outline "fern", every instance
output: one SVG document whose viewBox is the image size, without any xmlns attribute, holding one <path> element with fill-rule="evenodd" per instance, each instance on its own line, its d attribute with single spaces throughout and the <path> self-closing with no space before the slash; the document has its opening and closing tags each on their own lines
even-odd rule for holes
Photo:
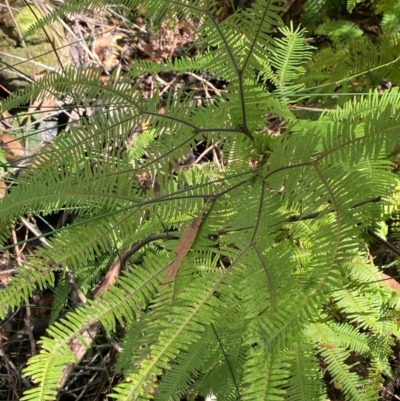
<svg viewBox="0 0 400 401">
<path fill-rule="evenodd" d="M 100 72 L 75 68 L 49 73 L 36 83 L 2 101 L 0 108 L 3 112 L 51 94 L 70 103 L 71 108 L 88 107 L 100 100 L 109 113 L 90 115 L 60 135 L 39 154 L 0 203 L 1 239 L 7 239 L 14 223 L 26 214 L 47 215 L 63 210 L 77 215 L 72 224 L 57 230 L 20 268 L 0 296 L 1 317 L 31 295 L 36 286 L 55 289 L 57 300 L 53 308 L 51 325 L 42 339 L 40 353 L 30 359 L 24 372 L 36 385 L 24 393 L 22 400 L 56 400 L 70 373 L 90 347 L 101 326 L 108 336 L 125 333 L 116 369 L 124 375 L 109 396 L 119 400 L 147 399 L 168 400 L 214 393 L 218 400 L 323 400 L 327 397 L 320 366 L 321 360 L 348 400 L 378 400 L 382 373 L 389 374 L 390 347 L 399 336 L 396 318 L 398 303 L 390 290 L 379 282 L 379 272 L 365 254 L 365 229 L 375 229 L 395 209 L 393 195 L 399 184 L 389 157 L 399 143 L 399 91 L 395 88 L 381 95 L 373 88 L 361 98 L 347 100 L 315 118 L 301 118 L 293 105 L 301 99 L 314 99 L 321 84 L 329 91 L 336 81 L 335 68 L 327 68 L 330 59 L 337 57 L 335 66 L 344 61 L 352 49 L 361 49 L 340 79 L 352 79 L 352 75 L 397 62 L 395 38 L 383 42 L 379 52 L 351 23 L 327 23 L 318 29 L 340 39 L 345 28 L 355 35 L 350 46 L 317 52 L 307 42 L 305 30 L 282 26 L 278 0 L 261 0 L 218 23 L 217 2 L 153 0 L 146 3 L 147 15 L 153 15 L 155 25 L 170 15 L 201 20 L 196 44 L 203 51 L 191 59 L 184 57 L 159 64 L 138 61 L 120 82 L 115 72 L 104 85 L 99 84 Z M 213 71 L 231 83 L 220 96 L 208 100 L 205 107 L 196 105 L 183 88 L 163 100 L 157 95 L 145 100 L 131 79 L 138 74 L 155 73 L 166 69 L 177 72 Z M 221 161 L 183 168 L 179 164 L 200 140 L 221 144 Z M 36 23 L 27 35 L 65 14 L 105 6 L 105 1 L 68 2 Z M 63 275 L 67 271 L 75 277 L 88 300 L 60 317 L 70 288 Z M 283 134 L 275 138 L 265 133 L 265 115 L 276 115 L 286 124 Z M 347 361 L 352 355 L 371 360 L 366 376 L 359 376 Z M 141 1 L 113 1 L 113 5 L 134 10 L 143 5 Z M 173 275 L 169 269 L 181 255 L 190 234 L 192 239 Z M 276 89 L 268 93 L 264 81 L 272 82 Z M 110 272 L 117 276 L 116 282 L 108 281 Z M 323 2 L 313 2 L 315 10 Z"/>
</svg>

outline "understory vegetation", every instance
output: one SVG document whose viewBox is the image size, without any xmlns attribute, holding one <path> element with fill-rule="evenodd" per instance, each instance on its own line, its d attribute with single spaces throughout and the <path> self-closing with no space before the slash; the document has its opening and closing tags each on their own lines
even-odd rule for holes
<svg viewBox="0 0 400 401">
<path fill-rule="evenodd" d="M 184 0 L 70 0 L 52 8 L 37 0 L 2 8 L 4 30 L 30 57 L 0 58 L 1 69 L 7 71 L 0 104 L 1 124 L 0 239 L 2 246 L 0 305 L 1 399 L 42 400 L 200 400 L 212 394 L 219 400 L 311 401 L 316 400 L 393 400 L 399 390 L 400 286 L 397 282 L 400 233 L 399 159 L 400 155 L 400 7 L 396 0 L 350 1 L 309 0 L 305 2 Z M 50 44 L 59 67 L 47 67 L 31 53 L 38 42 Z M 36 60 L 32 74 L 19 70 L 19 65 Z M 69 50 L 73 62 L 64 61 Z M 30 15 L 34 22 L 22 26 Z"/>
</svg>

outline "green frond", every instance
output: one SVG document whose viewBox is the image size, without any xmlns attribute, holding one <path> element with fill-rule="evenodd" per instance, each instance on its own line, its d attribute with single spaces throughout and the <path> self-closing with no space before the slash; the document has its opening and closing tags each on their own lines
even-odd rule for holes
<svg viewBox="0 0 400 401">
<path fill-rule="evenodd" d="M 59 347 L 52 348 L 52 342 L 45 338 L 42 341 L 42 349 L 41 353 L 31 358 L 27 367 L 24 371 L 25 376 L 30 376 L 35 383 L 40 383 L 40 386 L 27 390 L 21 400 L 27 401 L 40 399 L 40 400 L 48 401 L 56 399 L 58 381 L 61 373 L 67 364 L 75 363 L 75 358 L 71 350 L 66 343 Z"/>
<path fill-rule="evenodd" d="M 286 387 L 288 394 L 293 394 L 292 398 L 299 401 L 308 400 L 317 400 L 321 401 L 326 399 L 326 392 L 322 385 L 321 380 L 322 378 L 316 357 L 312 338 L 309 342 L 304 339 L 300 342 L 296 341 L 292 348 L 292 360 L 290 366 L 289 380 Z"/>
<path fill-rule="evenodd" d="M 274 353 L 264 351 L 262 345 L 256 345 L 249 351 L 244 368 L 247 380 L 243 381 L 242 400 L 272 400 L 274 401 L 285 400 L 287 394 L 283 387 L 287 384 L 290 371 L 291 351 L 282 351 Z"/>
<path fill-rule="evenodd" d="M 321 119 L 326 118 L 327 120 L 338 121 L 343 121 L 347 120 L 360 122 L 371 113 L 383 111 L 390 107 L 393 111 L 397 110 L 398 105 L 396 100 L 399 95 L 398 88 L 392 88 L 392 89 L 381 94 L 376 89 L 369 92 L 368 96 L 362 96 L 345 103 L 342 107 L 338 107 L 334 112 L 325 112 L 321 117 Z"/>
<path fill-rule="evenodd" d="M 336 92 L 345 94 L 360 91 L 356 86 L 361 85 L 368 90 L 376 88 L 380 83 L 383 78 L 392 82 L 397 82 L 399 78 L 398 66 L 400 62 L 398 58 L 398 48 L 399 38 L 395 35 L 390 36 L 383 35 L 381 39 L 379 49 L 368 39 L 364 38 L 345 42 L 332 48 L 326 47 L 316 53 L 309 65 L 309 71 L 301 81 L 306 83 L 306 88 L 302 92 L 312 95 L 324 94 Z M 339 105 L 350 98 L 349 96 L 340 96 L 337 101 Z M 324 96 L 323 101 L 327 104 L 337 98 Z"/>
<path fill-rule="evenodd" d="M 149 262 L 146 269 L 137 269 L 118 281 L 121 288 L 115 287 L 102 298 L 95 301 L 91 301 L 71 312 L 64 318 L 52 325 L 47 331 L 48 337 L 43 339 L 41 352 L 36 357 L 31 359 L 25 374 L 33 377 L 40 385 L 27 393 L 27 399 L 42 399 L 49 400 L 54 399 L 54 392 L 48 389 L 56 388 L 64 370 L 68 363 L 75 363 L 75 359 L 69 345 L 77 341 L 85 346 L 85 330 L 89 330 L 96 322 L 101 321 L 105 329 L 109 332 L 115 330 L 116 322 L 133 321 L 135 316 L 138 305 L 144 306 L 150 296 L 154 293 L 156 284 L 151 278 L 160 274 L 154 269 L 159 269 L 159 266 Z M 43 399 L 43 392 L 50 392 Z"/>
<path fill-rule="evenodd" d="M 353 11 L 354 7 L 359 3 L 361 3 L 361 0 L 347 0 L 347 9 L 349 13 Z"/>
<path fill-rule="evenodd" d="M 139 350 L 137 346 L 141 339 L 144 330 L 146 326 L 144 316 L 141 317 L 143 318 L 134 320 L 127 325 L 126 330 L 126 334 L 121 344 L 122 349 L 118 356 L 117 362 L 115 366 L 115 371 L 118 373 L 131 373 L 135 368 L 135 356 L 136 358 Z"/>
<path fill-rule="evenodd" d="M 363 31 L 355 24 L 351 22 L 342 20 L 338 20 L 336 21 L 330 21 L 325 23 L 321 25 L 316 29 L 316 33 L 326 35 L 335 43 L 339 45 L 346 41 L 354 41 L 358 39 L 363 36 Z"/>
<path fill-rule="evenodd" d="M 371 380 L 375 379 L 375 381 L 378 385 L 382 380 L 382 375 L 377 372 L 381 372 L 388 377 L 392 377 L 392 370 L 390 364 L 390 360 L 391 350 L 393 346 L 394 342 L 393 337 L 385 335 L 387 334 L 381 335 L 377 334 L 369 338 L 369 345 L 371 350 L 377 350 L 377 352 L 371 352 L 369 356 L 372 360 L 371 361 Z"/>
<path fill-rule="evenodd" d="M 396 8 L 397 5 L 398 7 L 398 2 L 395 0 L 380 0 L 376 6 L 378 8 L 376 9 L 378 13 L 391 12 L 391 10 L 397 9 Z"/>
<path fill-rule="evenodd" d="M 349 349 L 363 355 L 367 355 L 369 351 L 368 337 L 362 333 L 355 327 L 349 324 L 345 323 L 340 324 L 336 323 L 332 324 L 320 323 L 312 323 L 306 332 L 309 339 L 317 340 L 321 345 L 325 346 L 340 347 L 344 349 Z"/>
<path fill-rule="evenodd" d="M 260 72 L 260 76 L 270 80 L 276 87 L 274 94 L 283 98 L 287 99 L 300 88 L 304 86 L 293 82 L 306 72 L 303 66 L 311 57 L 313 47 L 306 44 L 306 40 L 304 36 L 304 31 L 297 28 L 295 31 L 292 24 L 290 27 L 285 27 L 279 28 L 282 38 L 276 39 L 268 52 L 267 50 L 268 57 L 262 56 L 259 61 L 263 67 Z"/>
<path fill-rule="evenodd" d="M 279 16 L 281 9 L 277 0 L 261 0 L 261 1 L 252 3 L 250 7 L 242 11 L 238 14 L 240 17 L 239 29 L 244 36 L 244 41 L 243 45 L 245 52 L 238 65 L 242 70 L 247 71 L 253 68 L 257 68 L 258 64 L 257 59 L 262 58 L 265 53 L 265 47 L 272 43 L 271 35 L 277 27 L 283 26 Z M 226 23 L 230 22 L 228 18 Z"/>
<path fill-rule="evenodd" d="M 394 36 L 399 33 L 399 31 L 400 7 L 398 3 L 395 3 L 397 4 L 393 4 L 390 8 L 385 9 L 384 15 L 382 19 L 381 26 L 382 30 L 386 35 L 390 36 Z M 378 8 L 380 5 L 379 3 Z"/>
<path fill-rule="evenodd" d="M 326 363 L 330 373 L 335 381 L 339 384 L 341 390 L 349 400 L 359 400 L 359 401 L 367 399 L 374 400 L 378 400 L 378 395 L 376 389 L 366 380 L 362 379 L 345 364 L 343 362 L 350 357 L 350 352 L 342 348 L 330 347 L 328 348 L 321 348 L 320 354 Z"/>
<path fill-rule="evenodd" d="M 19 269 L 17 273 L 6 287 L 0 293 L 0 313 L 3 319 L 5 317 L 9 308 L 15 309 L 14 308 L 20 305 L 20 303 L 28 298 L 32 295 L 34 289 L 38 287 L 42 289 L 54 285 L 54 271 L 56 268 L 50 263 L 45 263 L 39 255 L 37 258 L 33 258 L 27 262 L 24 269 Z"/>
<path fill-rule="evenodd" d="M 168 372 L 162 381 L 155 399 L 160 400 L 176 399 L 190 389 L 193 379 L 201 375 L 201 379 L 193 390 L 194 394 L 208 395 L 211 391 L 220 399 L 224 400 L 238 397 L 236 386 L 240 377 L 232 377 L 233 372 L 240 371 L 244 353 L 241 344 L 241 336 L 244 325 L 244 314 L 239 314 L 243 319 L 237 319 L 238 307 L 233 307 L 216 322 L 215 326 L 209 327 L 204 333 L 201 338 L 186 351 L 179 354 L 174 365 L 175 369 Z M 227 329 L 233 323 L 233 330 Z"/>
<path fill-rule="evenodd" d="M 25 36 L 29 36 L 36 31 L 43 28 L 50 23 L 66 15 L 76 15 L 88 10 L 95 11 L 107 8 L 111 3 L 103 0 L 99 0 L 95 2 L 88 0 L 81 1 L 73 0 L 71 1 L 65 2 L 57 9 L 49 13 L 26 31 Z M 181 12 L 185 9 L 182 5 L 177 2 L 170 0 L 155 0 L 146 4 L 146 9 L 148 16 L 150 16 L 153 22 L 157 22 L 169 15 L 174 15 L 174 13 Z M 113 0 L 112 5 L 115 8 L 127 8 L 131 10 L 139 10 L 142 3 L 138 0 Z M 202 8 L 194 4 L 186 8 L 186 13 L 201 11 Z"/>
<path fill-rule="evenodd" d="M 50 319 L 49 320 L 52 325 L 57 319 L 60 313 L 66 306 L 68 302 L 69 296 L 72 289 L 72 285 L 64 278 L 60 278 L 55 288 L 54 295 L 54 300 L 51 311 Z"/>
<path fill-rule="evenodd" d="M 307 1 L 304 5 L 302 14 L 301 15 L 302 22 L 305 26 L 312 27 L 312 28 L 318 25 L 321 20 L 323 13 L 328 2 L 327 0 L 310 0 L 312 1 Z"/>
</svg>

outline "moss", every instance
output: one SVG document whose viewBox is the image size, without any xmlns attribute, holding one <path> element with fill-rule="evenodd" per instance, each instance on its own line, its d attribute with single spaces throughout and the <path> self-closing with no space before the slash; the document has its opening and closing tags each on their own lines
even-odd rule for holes
<svg viewBox="0 0 400 401">
<path fill-rule="evenodd" d="M 14 9 L 20 9 L 12 15 L 5 11 L 3 20 L 0 26 L 0 39 L 3 54 L 0 58 L 0 84 L 11 90 L 19 89 L 28 83 L 27 77 L 31 77 L 46 69 L 47 66 L 54 68 L 59 66 L 59 61 L 48 38 L 43 30 L 38 30 L 34 34 L 24 38 L 26 47 L 22 46 L 20 34 L 24 35 L 30 26 L 37 22 L 37 18 L 41 18 L 41 14 L 37 8 L 33 6 L 30 7 L 26 6 L 18 8 L 18 4 L 12 4 Z M 46 27 L 46 31 L 56 47 L 65 46 L 65 40 L 55 40 L 55 35 L 53 29 L 63 33 L 63 28 L 61 24 L 57 22 Z M 69 52 L 61 51 L 57 51 L 58 54 L 64 66 L 69 64 Z M 16 23 L 19 25 L 17 30 Z"/>
<path fill-rule="evenodd" d="M 31 26 L 35 24 L 38 20 L 42 18 L 42 14 L 40 12 L 35 6 L 31 5 L 32 6 L 24 6 L 16 9 L 20 10 L 12 15 L 6 10 L 3 17 L 2 30 L 6 32 L 8 36 L 20 43 L 21 41 L 21 33 L 24 37 L 24 39 L 27 44 L 35 44 L 47 42 L 48 39 L 42 28 L 38 30 L 33 34 L 26 37 L 25 34 Z M 53 28 L 63 32 L 63 28 L 59 22 L 56 22 L 50 25 L 52 29 L 47 29 L 46 31 L 49 35 L 51 39 L 53 39 L 53 35 L 51 31 Z M 13 5 L 14 9 L 17 6 Z M 18 27 L 17 29 L 16 23 Z"/>
<path fill-rule="evenodd" d="M 16 14 L 15 19 L 19 27 L 22 34 L 24 35 L 31 26 L 36 23 L 39 18 L 41 18 L 41 15 L 39 11 L 36 7 L 32 5 L 31 7 L 25 6 Z M 29 37 L 25 37 L 25 42 L 35 44 L 46 42 L 47 38 L 43 30 L 39 30 Z M 13 30 L 16 30 L 15 26 Z"/>
</svg>

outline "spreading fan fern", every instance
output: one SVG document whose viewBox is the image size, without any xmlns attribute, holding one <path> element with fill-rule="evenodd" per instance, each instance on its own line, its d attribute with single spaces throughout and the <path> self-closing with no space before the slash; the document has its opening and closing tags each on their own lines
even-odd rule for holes
<svg viewBox="0 0 400 401">
<path fill-rule="evenodd" d="M 304 29 L 282 26 L 279 0 L 258 0 L 219 23 L 217 2 L 206 0 L 149 0 L 144 7 L 156 25 L 169 16 L 199 20 L 197 55 L 158 63 L 135 61 L 123 78 L 113 74 L 102 86 L 99 72 L 82 68 L 68 68 L 48 73 L 39 81 L 1 101 L 2 112 L 51 95 L 68 103 L 70 109 L 90 107 L 98 101 L 109 111 L 86 116 L 59 135 L 21 172 L 0 204 L 1 239 L 6 242 L 16 222 L 27 214 L 46 216 L 61 210 L 75 215 L 72 224 L 57 230 L 24 262 L 0 296 L 2 318 L 32 294 L 36 288 L 56 288 L 51 324 L 40 343 L 40 353 L 31 357 L 24 373 L 35 385 L 24 393 L 22 400 L 55 400 L 72 370 L 103 326 L 108 339 L 118 333 L 121 349 L 115 370 L 123 375 L 109 396 L 119 400 L 178 400 L 213 393 L 221 400 L 326 400 L 327 390 L 323 379 L 331 378 L 347 400 L 378 400 L 383 376 L 392 374 L 388 360 L 392 346 L 400 334 L 397 321 L 398 297 L 380 282 L 381 277 L 365 248 L 365 229 L 376 230 L 398 204 L 394 199 L 399 183 L 390 159 L 400 139 L 399 92 L 396 87 L 381 95 L 373 88 L 364 96 L 327 110 L 317 118 L 304 119 L 292 106 L 300 99 L 319 94 L 310 86 L 336 82 L 336 70 L 327 68 L 330 58 L 350 63 L 344 78 L 397 60 L 398 40 L 383 41 L 378 52 L 370 42 L 362 41 L 353 25 L 340 25 L 355 34 L 351 45 L 312 57 L 313 47 L 308 44 Z M 230 82 L 225 91 L 199 106 L 184 89 L 167 97 L 144 99 L 133 78 L 166 70 L 181 72 L 209 71 Z M 182 167 L 183 161 L 200 140 L 210 145 L 219 142 L 222 156 L 218 162 Z M 106 6 L 111 2 L 79 0 L 66 3 L 31 28 L 40 29 L 60 16 Z M 84 295 L 68 314 L 61 315 L 69 293 L 77 284 Z M 283 121 L 283 133 L 275 137 L 265 132 L 266 118 L 273 115 Z M 113 0 L 113 6 L 136 10 L 144 5 L 139 0 Z M 364 360 L 365 372 L 361 373 L 353 367 Z M 182 256 L 178 269 L 171 273 L 171 267 Z M 266 81 L 276 88 L 267 92 Z M 110 271 L 117 279 L 108 283 Z M 362 54 L 375 50 L 367 60 Z M 358 2 L 348 1 L 349 9 Z"/>
</svg>

